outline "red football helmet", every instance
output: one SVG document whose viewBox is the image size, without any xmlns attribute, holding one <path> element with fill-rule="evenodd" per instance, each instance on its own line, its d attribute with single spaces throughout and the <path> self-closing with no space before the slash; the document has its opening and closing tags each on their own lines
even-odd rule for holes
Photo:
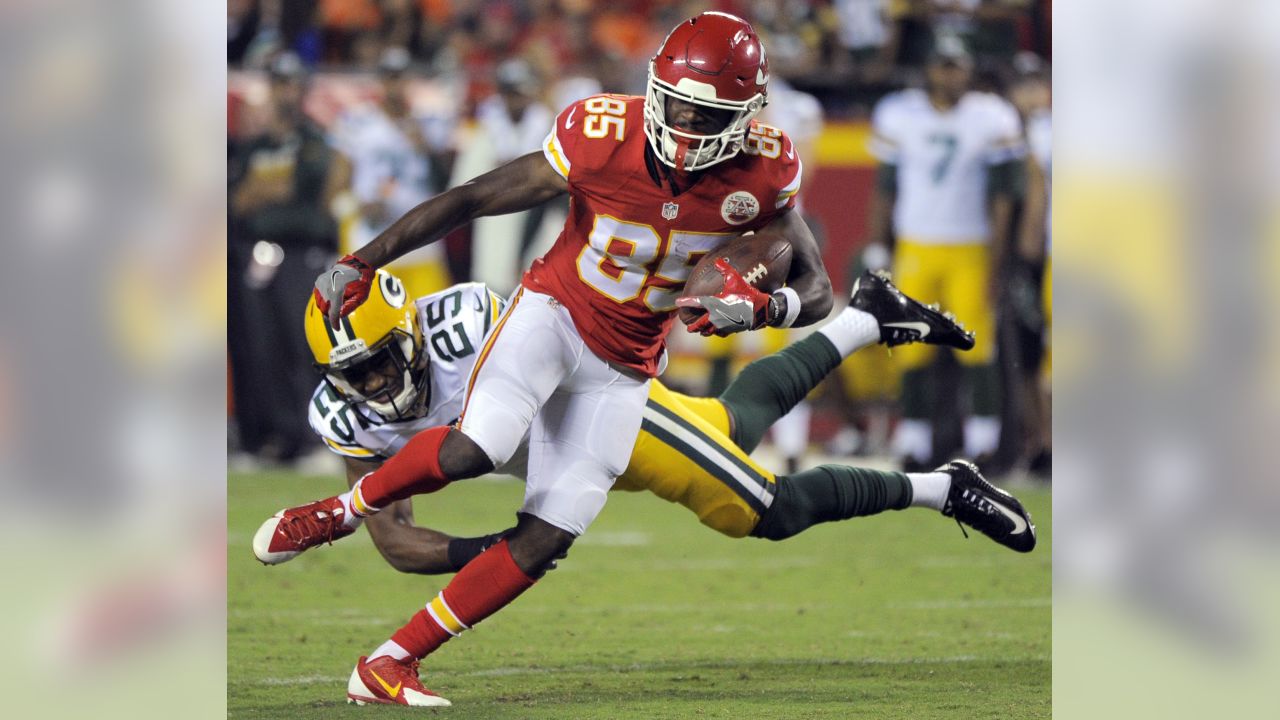
<svg viewBox="0 0 1280 720">
<path fill-rule="evenodd" d="M 658 158 L 671 167 L 686 171 L 699 170 L 735 156 L 742 148 L 746 131 L 751 121 L 766 104 L 766 85 L 770 74 L 763 46 L 750 24 L 738 17 L 720 12 L 704 12 L 677 26 L 668 36 L 650 63 L 644 111 L 646 137 Z M 696 133 L 675 129 L 667 118 L 667 103 L 670 98 L 685 101 L 716 115 L 728 115 L 727 121 L 717 133 Z"/>
</svg>

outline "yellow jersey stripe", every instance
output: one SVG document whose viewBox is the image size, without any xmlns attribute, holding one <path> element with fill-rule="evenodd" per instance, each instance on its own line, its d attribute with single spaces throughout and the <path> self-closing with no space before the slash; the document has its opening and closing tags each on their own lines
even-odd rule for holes
<svg viewBox="0 0 1280 720">
<path fill-rule="evenodd" d="M 775 209 L 784 206 L 791 198 L 797 194 L 799 188 L 788 192 L 779 193 L 775 205 Z"/>
<path fill-rule="evenodd" d="M 553 130 L 548 136 L 544 144 L 544 154 L 561 176 L 567 179 L 570 171 L 570 167 L 559 148 L 555 136 L 555 130 Z"/>
<path fill-rule="evenodd" d="M 377 453 L 361 447 L 343 445 L 328 438 L 323 438 L 326 443 L 333 449 L 339 453 L 355 457 L 376 457 Z"/>
</svg>

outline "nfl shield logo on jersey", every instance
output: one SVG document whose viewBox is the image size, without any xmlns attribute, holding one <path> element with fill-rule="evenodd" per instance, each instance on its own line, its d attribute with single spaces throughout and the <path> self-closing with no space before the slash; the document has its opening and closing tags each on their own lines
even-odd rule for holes
<svg viewBox="0 0 1280 720">
<path fill-rule="evenodd" d="M 735 191 L 727 196 L 723 202 L 721 211 L 723 219 L 731 225 L 740 225 L 753 219 L 758 215 L 760 207 L 758 200 L 750 193 L 745 191 Z"/>
<path fill-rule="evenodd" d="M 679 207 L 677 203 L 672 202 L 668 202 L 663 205 L 661 213 L 662 217 L 667 220 L 671 220 L 676 219 Z"/>
</svg>

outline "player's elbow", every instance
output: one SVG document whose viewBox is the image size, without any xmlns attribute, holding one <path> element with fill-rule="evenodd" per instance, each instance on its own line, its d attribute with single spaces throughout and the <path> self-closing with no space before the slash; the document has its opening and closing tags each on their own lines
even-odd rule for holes
<svg viewBox="0 0 1280 720">
<path fill-rule="evenodd" d="M 818 297 L 814 304 L 816 306 L 815 313 L 818 319 L 823 319 L 829 315 L 834 305 L 834 298 L 833 289 L 830 281 L 825 273 L 819 273 L 819 278 Z"/>
<path fill-rule="evenodd" d="M 832 286 L 826 273 L 819 271 L 812 274 L 802 296 L 801 310 L 794 325 L 801 326 L 812 324 L 826 318 L 831 312 L 834 302 Z"/>
</svg>

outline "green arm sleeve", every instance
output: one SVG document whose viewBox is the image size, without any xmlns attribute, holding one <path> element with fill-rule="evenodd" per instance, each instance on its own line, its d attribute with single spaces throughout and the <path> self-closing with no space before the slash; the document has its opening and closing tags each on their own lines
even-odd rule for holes
<svg viewBox="0 0 1280 720">
<path fill-rule="evenodd" d="M 877 166 L 876 183 L 876 188 L 880 193 L 891 196 L 897 193 L 897 166 L 893 164 L 882 163 Z"/>
<path fill-rule="evenodd" d="M 1024 195 L 1026 183 L 1026 167 L 1024 159 L 1018 159 L 990 166 L 988 173 L 988 196 L 1005 195 L 1017 199 Z"/>
</svg>

